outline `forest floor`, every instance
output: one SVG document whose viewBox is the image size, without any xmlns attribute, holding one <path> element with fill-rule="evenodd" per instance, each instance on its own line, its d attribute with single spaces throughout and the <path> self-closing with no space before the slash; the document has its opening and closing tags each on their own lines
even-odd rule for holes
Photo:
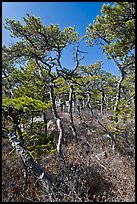
<svg viewBox="0 0 137 204">
<path fill-rule="evenodd" d="M 90 117 L 89 111 L 83 111 L 82 116 L 83 122 L 80 122 L 75 112 L 74 115 L 74 121 L 79 139 L 78 144 L 73 141 L 69 123 L 68 113 L 59 113 L 62 119 L 65 132 L 66 142 L 63 146 L 63 153 L 67 166 L 67 171 L 63 172 L 60 167 L 56 158 L 56 154 L 47 155 L 36 160 L 55 180 L 58 184 L 57 186 L 63 190 L 63 196 L 58 198 L 58 201 L 65 202 L 135 202 L 135 125 L 134 121 L 129 121 L 128 136 L 128 145 L 122 137 L 117 139 L 117 143 L 113 152 L 110 142 L 102 132 L 102 128 L 97 121 L 101 120 L 103 124 L 107 125 L 107 113 L 102 114 L 98 111 L 94 111 L 94 117 Z M 34 177 L 30 172 L 28 176 L 28 180 L 26 184 L 22 171 L 23 167 L 22 161 L 15 152 L 15 151 L 11 153 L 12 149 L 10 142 L 6 139 L 2 139 L 2 202 L 48 202 L 48 198 L 42 187 L 41 182 Z M 49 114 L 49 119 L 52 119 L 50 112 Z"/>
</svg>

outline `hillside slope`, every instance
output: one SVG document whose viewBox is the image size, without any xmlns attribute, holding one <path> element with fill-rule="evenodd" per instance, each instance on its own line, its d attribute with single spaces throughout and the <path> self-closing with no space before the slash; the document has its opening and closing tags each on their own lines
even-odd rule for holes
<svg viewBox="0 0 137 204">
<path fill-rule="evenodd" d="M 129 121 L 128 144 L 125 143 L 122 137 L 117 138 L 117 144 L 113 152 L 110 142 L 102 132 L 102 128 L 97 121 L 103 118 L 103 123 L 107 124 L 107 113 L 103 115 L 96 110 L 92 119 L 87 111 L 83 111 L 82 114 L 83 121 L 81 123 L 77 117 L 76 113 L 74 113 L 74 120 L 79 139 L 78 145 L 73 140 L 69 124 L 68 114 L 61 112 L 60 114 L 62 119 L 65 132 L 66 141 L 63 145 L 63 153 L 66 165 L 65 167 L 60 165 L 56 158 L 56 154 L 46 155 L 45 157 L 37 158 L 36 161 L 52 176 L 58 190 L 56 197 L 56 201 L 67 202 L 135 202 L 135 168 L 134 135 L 134 121 Z M 3 139 L 2 144 L 2 202 L 48 202 L 48 197 L 44 191 L 40 181 L 38 180 L 29 172 L 27 181 L 26 183 L 23 174 L 23 165 L 20 159 L 15 152 L 15 151 L 11 153 L 12 148 L 10 143 L 7 139 Z"/>
</svg>

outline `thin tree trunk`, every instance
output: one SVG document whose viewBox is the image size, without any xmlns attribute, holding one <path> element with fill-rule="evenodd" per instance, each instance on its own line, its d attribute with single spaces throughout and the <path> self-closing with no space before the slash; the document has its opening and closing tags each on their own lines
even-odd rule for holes
<svg viewBox="0 0 137 204">
<path fill-rule="evenodd" d="M 46 143 L 47 131 L 48 131 L 47 128 L 47 117 L 45 112 L 43 112 L 43 116 L 44 124 L 45 133 L 44 140 L 44 145 Z M 43 92 L 42 101 L 43 102 L 45 102 L 45 94 Z"/>
<path fill-rule="evenodd" d="M 59 101 L 58 101 L 61 112 L 63 112 L 63 101 L 62 103 L 61 98 L 59 98 Z"/>
<path fill-rule="evenodd" d="M 47 118 L 46 113 L 43 113 L 44 124 L 45 134 L 47 137 Z"/>
<path fill-rule="evenodd" d="M 19 138 L 22 142 L 24 145 L 24 141 L 21 130 L 19 126 L 18 118 L 13 118 L 13 120 L 19 135 Z"/>
<path fill-rule="evenodd" d="M 57 146 L 57 152 L 60 154 L 62 154 L 62 143 L 64 139 L 64 132 L 62 123 L 60 118 L 57 112 L 55 99 L 54 92 L 54 88 L 52 83 L 50 86 L 50 98 L 52 106 L 52 110 L 54 119 L 56 122 L 56 124 L 58 128 L 59 132 L 59 136 Z"/>
<path fill-rule="evenodd" d="M 118 116 L 117 109 L 118 111 L 118 106 L 121 96 L 121 85 L 124 79 L 124 77 L 122 73 L 120 79 L 118 82 L 117 86 L 116 99 L 114 107 L 114 111 L 116 116 L 116 122 L 118 122 Z"/>
<path fill-rule="evenodd" d="M 47 140 L 46 141 L 47 133 L 47 117 L 45 111 L 43 114 L 44 126 L 44 130 L 45 134 L 44 139 L 45 137 L 44 141 L 44 144 L 46 144 Z"/>
<path fill-rule="evenodd" d="M 88 98 L 87 103 L 88 109 L 89 107 L 91 117 L 93 117 L 93 112 L 91 104 L 91 93 L 88 93 Z"/>
<path fill-rule="evenodd" d="M 107 134 L 107 138 L 110 140 L 113 152 L 115 149 L 116 143 L 116 139 L 114 134 L 109 131 L 98 119 L 98 122 L 104 129 Z"/>
<path fill-rule="evenodd" d="M 116 93 L 116 99 L 114 107 L 114 111 L 115 113 L 118 109 L 118 106 L 121 95 L 121 85 L 124 79 L 124 67 L 123 69 L 122 65 L 120 65 L 117 59 L 116 60 L 116 56 L 115 58 L 113 55 L 111 56 L 114 61 L 118 67 L 121 75 L 120 78 L 120 79 L 117 84 Z M 116 115 L 117 117 L 117 112 Z"/>
<path fill-rule="evenodd" d="M 81 121 L 82 119 L 80 111 L 80 107 L 78 97 L 76 100 L 76 108 L 78 115 L 79 120 Z"/>
<path fill-rule="evenodd" d="M 69 96 L 69 103 L 68 110 L 70 121 L 70 127 L 72 131 L 72 133 L 77 143 L 78 140 L 77 137 L 77 134 L 73 119 L 72 108 L 72 98 L 73 90 L 73 86 L 71 83 L 70 87 Z"/>
<path fill-rule="evenodd" d="M 104 96 L 104 90 L 102 88 L 101 95 L 101 113 L 103 113 L 104 109 L 104 98 L 105 94 Z"/>
<path fill-rule="evenodd" d="M 109 96 L 105 95 L 106 105 L 106 109 L 108 109 L 108 97 Z"/>
</svg>

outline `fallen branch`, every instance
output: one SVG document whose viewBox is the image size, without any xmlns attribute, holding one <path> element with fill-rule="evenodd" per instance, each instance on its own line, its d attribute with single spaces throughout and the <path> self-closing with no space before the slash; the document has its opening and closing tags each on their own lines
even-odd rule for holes
<svg viewBox="0 0 137 204">
<path fill-rule="evenodd" d="M 36 163 L 32 157 L 23 146 L 19 139 L 17 138 L 16 133 L 16 127 L 13 127 L 13 128 L 12 132 L 8 133 L 8 136 L 11 143 L 13 147 L 22 160 L 24 165 L 27 167 L 25 168 L 29 168 L 37 178 L 37 179 L 41 180 L 42 183 L 44 188 L 48 194 L 50 202 L 52 202 L 54 201 L 53 188 L 54 184 L 53 184 L 51 176 L 48 175 L 39 164 Z"/>
<path fill-rule="evenodd" d="M 106 127 L 98 120 L 98 123 L 104 128 L 105 132 L 109 134 L 110 133 Z"/>
<path fill-rule="evenodd" d="M 96 155 L 94 156 L 97 158 L 96 162 L 103 168 L 106 170 L 107 170 L 105 166 L 100 163 L 100 158 Z"/>
</svg>

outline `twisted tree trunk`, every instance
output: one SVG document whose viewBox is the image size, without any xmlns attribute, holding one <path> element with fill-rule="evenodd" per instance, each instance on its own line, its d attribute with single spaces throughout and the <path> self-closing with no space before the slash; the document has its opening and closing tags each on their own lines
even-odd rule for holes
<svg viewBox="0 0 137 204">
<path fill-rule="evenodd" d="M 57 152 L 60 154 L 62 154 L 62 143 L 64 139 L 64 132 L 62 123 L 60 118 L 57 112 L 55 99 L 54 92 L 54 88 L 52 83 L 50 86 L 50 99 L 52 106 L 52 110 L 54 119 L 56 122 L 56 124 L 58 128 L 59 132 L 59 136 L 57 146 Z"/>
<path fill-rule="evenodd" d="M 72 133 L 77 143 L 78 140 L 77 137 L 77 134 L 73 119 L 72 108 L 72 98 L 73 90 L 73 86 L 71 83 L 70 87 L 69 96 L 69 103 L 68 110 L 70 121 L 70 127 L 72 131 Z"/>
<path fill-rule="evenodd" d="M 8 137 L 13 147 L 22 160 L 22 161 L 26 168 L 31 170 L 36 177 L 41 180 L 42 183 L 44 188 L 48 194 L 50 202 L 54 201 L 53 200 L 54 195 L 53 190 L 53 184 L 51 176 L 46 173 L 45 172 L 41 166 L 35 162 L 33 158 L 31 156 L 23 146 L 19 139 L 17 138 L 16 133 L 16 126 L 14 126 L 13 129 L 13 131 L 8 134 Z"/>
</svg>

